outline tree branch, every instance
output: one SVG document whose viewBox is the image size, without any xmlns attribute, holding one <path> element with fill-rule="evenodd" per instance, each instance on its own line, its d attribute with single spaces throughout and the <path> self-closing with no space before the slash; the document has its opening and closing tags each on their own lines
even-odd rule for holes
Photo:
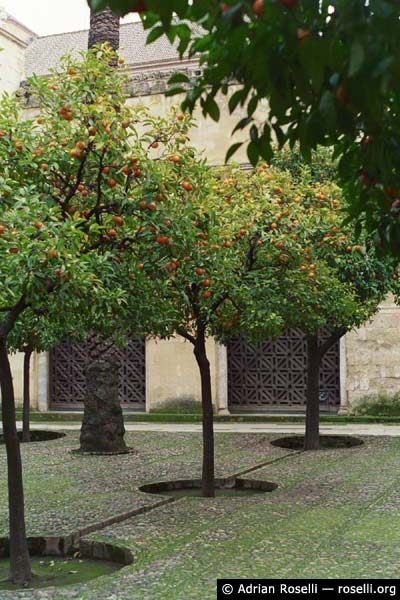
<svg viewBox="0 0 400 600">
<path fill-rule="evenodd" d="M 97 224 L 100 224 L 100 207 L 102 196 L 102 173 L 104 166 L 104 159 L 106 154 L 106 150 L 104 147 L 100 158 L 98 174 L 97 181 L 97 195 L 96 204 L 93 210 L 89 213 L 89 217 L 95 214 Z"/>
<path fill-rule="evenodd" d="M 334 331 L 332 335 L 324 342 L 319 346 L 319 349 L 321 354 L 321 358 L 325 355 L 328 350 L 344 336 L 347 332 L 347 328 L 343 327 Z"/>
<path fill-rule="evenodd" d="M 13 328 L 21 313 L 26 309 L 28 305 L 27 305 L 25 296 L 24 294 L 12 309 L 8 313 L 4 321 L 0 326 L 0 338 L 6 338 Z"/>
<path fill-rule="evenodd" d="M 218 309 L 221 304 L 227 299 L 228 299 L 229 295 L 226 291 L 221 297 L 221 298 L 216 301 L 211 307 L 211 311 L 214 312 Z"/>
<path fill-rule="evenodd" d="M 178 329 L 177 327 L 177 333 L 181 336 L 187 340 L 195 346 L 196 344 L 196 338 L 187 332 L 183 327 L 179 327 Z"/>
</svg>

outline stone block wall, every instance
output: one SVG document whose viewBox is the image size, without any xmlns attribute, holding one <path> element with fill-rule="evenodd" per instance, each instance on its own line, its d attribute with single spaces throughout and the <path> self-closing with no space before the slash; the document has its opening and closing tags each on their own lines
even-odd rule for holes
<svg viewBox="0 0 400 600">
<path fill-rule="evenodd" d="M 391 393 L 400 391 L 400 308 L 394 304 L 393 299 L 388 299 L 380 308 L 373 320 L 354 332 L 347 334 L 344 345 L 346 367 L 345 380 L 343 384 L 347 397 L 342 400 L 342 404 L 352 404 L 364 396 L 385 392 Z"/>
<path fill-rule="evenodd" d="M 232 132 L 239 119 L 247 116 L 247 109 L 239 107 L 231 114 L 226 110 L 222 110 L 219 122 L 215 122 L 210 118 L 204 118 L 199 107 L 194 111 L 195 125 L 190 132 L 190 142 L 198 151 L 202 153 L 210 165 L 224 165 L 226 154 L 231 145 L 237 142 L 247 141 L 248 133 L 238 132 L 232 136 Z M 168 89 L 167 78 L 151 79 L 150 75 L 146 76 L 142 75 L 140 79 L 140 86 L 135 78 L 131 79 L 130 97 L 126 103 L 132 107 L 143 105 L 148 107 L 153 115 L 165 117 L 170 109 L 178 106 L 184 96 L 176 95 L 171 97 L 165 96 L 164 92 Z M 233 158 L 236 162 L 242 164 L 248 164 L 245 142 Z M 254 118 L 258 124 L 264 122 L 267 112 L 267 104 L 261 104 Z M 221 107 L 228 103 L 226 98 L 221 95 L 216 98 Z M 151 86 L 147 91 L 148 96 L 142 94 L 144 83 L 151 81 Z M 236 85 L 231 85 L 231 93 L 238 89 Z"/>
<path fill-rule="evenodd" d="M 18 353 L 11 356 L 10 360 L 13 376 L 15 395 L 16 403 L 21 405 L 23 398 L 23 363 L 24 359 L 23 354 Z M 38 390 L 38 357 L 34 353 L 31 358 L 31 377 L 30 384 L 31 404 L 33 408 L 37 408 Z"/>
<path fill-rule="evenodd" d="M 0 93 L 5 91 L 9 92 L 13 92 L 17 90 L 24 76 L 25 52 L 27 46 L 34 35 L 33 33 L 4 12 L 2 12 L 0 6 L 0 47 L 2 50 L 0 53 Z"/>
<path fill-rule="evenodd" d="M 184 400 L 201 401 L 201 390 L 199 370 L 193 352 L 193 346 L 182 337 L 178 336 L 166 341 L 158 340 L 149 340 L 146 344 L 146 410 L 152 410 L 166 402 L 178 402 Z M 207 351 L 211 369 L 213 399 L 216 399 L 217 380 L 216 347 L 215 341 L 210 338 L 207 342 Z"/>
</svg>

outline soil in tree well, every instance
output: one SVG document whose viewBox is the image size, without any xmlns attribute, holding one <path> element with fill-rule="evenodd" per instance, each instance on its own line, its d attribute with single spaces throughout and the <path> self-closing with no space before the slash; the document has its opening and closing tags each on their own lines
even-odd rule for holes
<svg viewBox="0 0 400 600">
<path fill-rule="evenodd" d="M 111 574 L 123 566 L 115 562 L 73 558 L 45 557 L 32 557 L 32 568 L 34 576 L 29 586 L 30 589 L 37 589 L 55 586 L 56 587 L 61 587 L 79 583 L 83 583 L 90 580 L 104 575 Z M 9 559 L 0 560 L 0 590 L 12 590 L 17 591 L 19 588 L 7 580 L 9 571 Z"/>
<path fill-rule="evenodd" d="M 30 433 L 30 442 L 28 443 L 33 443 L 46 441 L 50 441 L 58 439 L 65 437 L 64 433 L 52 431 L 32 430 Z M 0 444 L 4 444 L 4 436 L 0 433 Z M 22 432 L 18 432 L 19 441 L 22 443 L 23 442 L 22 437 Z"/>
<path fill-rule="evenodd" d="M 225 488 L 217 488 L 215 491 L 215 498 L 234 498 L 245 497 L 253 495 L 261 494 L 265 493 L 265 490 L 247 489 Z M 173 497 L 177 499 L 187 497 L 195 497 L 199 498 L 203 497 L 202 489 L 197 488 L 192 488 L 190 489 L 180 489 L 168 490 L 162 493 L 163 496 Z"/>
<path fill-rule="evenodd" d="M 327 449 L 343 449 L 355 447 L 363 445 L 365 443 L 362 439 L 347 435 L 320 435 L 320 447 L 322 450 Z M 271 445 L 294 450 L 304 450 L 304 435 L 296 435 L 294 436 L 290 436 L 284 437 L 271 441 Z"/>
<path fill-rule="evenodd" d="M 275 490 L 278 486 L 274 483 L 262 480 L 256 480 L 235 478 L 231 479 L 217 480 L 215 488 L 215 498 L 237 498 L 262 494 Z M 179 481 L 160 482 L 141 486 L 140 491 L 152 494 L 158 494 L 178 499 L 186 497 L 191 497 L 204 498 L 201 482 L 200 480 L 177 480 Z"/>
</svg>

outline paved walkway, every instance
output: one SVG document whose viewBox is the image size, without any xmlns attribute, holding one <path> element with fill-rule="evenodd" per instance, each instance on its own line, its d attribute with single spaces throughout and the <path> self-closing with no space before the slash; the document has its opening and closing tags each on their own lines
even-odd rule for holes
<svg viewBox="0 0 400 600">
<path fill-rule="evenodd" d="M 302 433 L 304 430 L 304 424 L 259 423 L 214 423 L 215 432 L 258 433 Z M 322 433 L 341 434 L 367 435 L 376 436 L 400 436 L 400 425 L 376 424 L 358 424 L 326 425 L 322 424 L 320 428 Z M 125 427 L 127 431 L 171 432 L 201 432 L 201 423 L 182 423 L 178 424 L 168 423 L 162 423 L 143 422 L 139 423 L 126 423 Z M 58 431 L 80 431 L 80 423 L 64 422 L 66 423 L 32 423 L 32 429 L 36 429 Z M 23 424 L 19 421 L 18 425 L 21 429 Z"/>
</svg>

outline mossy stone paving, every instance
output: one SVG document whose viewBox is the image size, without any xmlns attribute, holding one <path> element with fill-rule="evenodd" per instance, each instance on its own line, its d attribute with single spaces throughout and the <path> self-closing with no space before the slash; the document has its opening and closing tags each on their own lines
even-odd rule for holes
<svg viewBox="0 0 400 600">
<path fill-rule="evenodd" d="M 30 433 L 30 441 L 26 443 L 31 443 L 46 442 L 58 439 L 65 437 L 65 434 L 61 432 L 41 430 L 32 430 Z M 18 437 L 21 443 L 25 443 L 23 440 L 22 432 L 20 430 L 18 433 Z M 5 444 L 5 442 L 3 434 L 0 434 L 0 444 Z"/>
<path fill-rule="evenodd" d="M 279 488 L 272 493 L 232 499 L 183 498 L 91 534 L 86 539 L 116 543 L 130 549 L 135 557 L 134 563 L 113 574 L 80 585 L 64 588 L 16 593 L 2 592 L 2 600 L 26 598 L 38 599 L 121 600 L 170 600 L 216 598 L 216 577 L 297 578 L 351 577 L 398 578 L 400 569 L 400 440 L 396 438 L 364 438 L 365 444 L 356 448 L 303 453 L 289 453 L 290 457 L 272 463 L 245 476 L 279 483 Z M 149 502 L 147 495 L 136 492 L 133 484 L 187 477 L 198 477 L 201 441 L 195 434 L 146 434 L 128 436 L 129 445 L 139 449 L 140 462 L 131 456 L 93 462 L 90 457 L 80 457 L 80 471 L 73 462 L 69 462 L 71 482 L 62 487 L 76 503 L 77 512 L 81 514 L 112 495 L 120 507 L 129 498 Z M 265 461 L 268 456 L 273 460 L 285 455 L 285 451 L 270 445 L 271 436 L 260 434 L 216 434 L 219 476 L 228 476 Z M 61 474 L 68 475 L 62 464 L 62 454 L 56 459 L 49 451 L 51 444 L 47 445 L 48 456 L 40 444 L 24 456 L 26 474 L 32 467 L 41 478 L 40 460 L 48 461 L 51 455 L 53 468 L 59 465 Z M 75 523 L 67 504 L 63 506 L 55 477 L 52 492 L 58 499 L 63 522 Z M 39 497 L 40 487 L 29 485 L 31 477 L 27 475 L 28 503 Z M 43 524 L 47 508 L 41 503 L 35 511 Z M 82 498 L 70 488 L 76 478 Z M 66 439 L 53 444 L 65 447 Z M 84 476 L 89 476 L 86 488 Z M 36 526 L 29 520 L 28 527 Z"/>
<path fill-rule="evenodd" d="M 79 447 L 79 432 L 72 432 L 62 439 L 44 443 L 22 445 L 26 499 L 28 535 L 35 536 L 65 535 L 124 513 L 150 506 L 159 501 L 159 498 L 136 491 L 140 485 L 166 479 L 201 478 L 202 434 L 139 433 L 127 434 L 126 439 L 128 445 L 138 451 L 134 454 L 111 456 L 79 455 L 70 451 Z M 216 476 L 229 476 L 263 461 L 290 454 L 289 450 L 271 448 L 268 435 L 255 436 L 251 434 L 220 434 L 216 440 Z M 0 487 L 0 536 L 7 534 L 7 488 L 5 484 L 6 464 L 5 448 L 0 446 L 0 482 L 5 482 Z"/>
</svg>

